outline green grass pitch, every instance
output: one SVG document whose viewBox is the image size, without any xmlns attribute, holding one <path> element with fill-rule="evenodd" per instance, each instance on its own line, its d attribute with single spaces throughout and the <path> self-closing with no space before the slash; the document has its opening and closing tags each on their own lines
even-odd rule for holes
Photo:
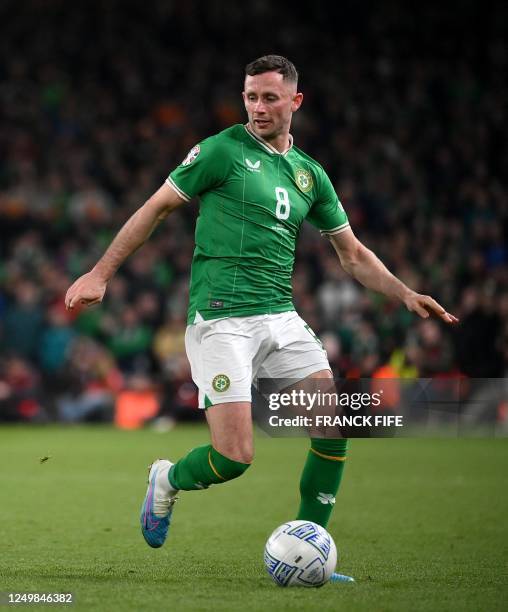
<svg viewBox="0 0 508 612">
<path fill-rule="evenodd" d="M 121 432 L 108 428 L 0 427 L 1 488 L 0 493 L 0 592 L 74 592 L 76 610 L 161 610 L 223 611 L 252 610 L 387 611 L 508 610 L 507 548 L 508 542 L 508 441 L 500 439 L 410 439 L 352 440 L 343 483 L 329 528 L 339 549 L 341 571 L 356 577 L 355 585 L 327 585 L 320 589 L 280 589 L 270 581 L 261 558 L 266 537 L 279 524 L 294 517 L 298 502 L 298 481 L 307 446 L 306 440 L 256 438 L 256 463 L 241 479 L 203 491 L 183 493 L 175 511 L 170 538 L 162 549 L 152 550 L 145 544 L 139 530 L 139 510 L 145 490 L 147 465 L 156 457 L 178 458 L 190 448 L 209 441 L 204 426 L 179 426 L 165 435 L 153 431 Z"/>
</svg>

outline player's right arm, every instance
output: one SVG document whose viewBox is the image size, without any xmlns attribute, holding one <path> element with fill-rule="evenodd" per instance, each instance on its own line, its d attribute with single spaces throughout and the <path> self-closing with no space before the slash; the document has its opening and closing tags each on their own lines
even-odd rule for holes
<svg viewBox="0 0 508 612">
<path fill-rule="evenodd" d="M 320 229 L 322 234 L 327 235 L 338 255 L 343 269 L 367 288 L 381 293 L 391 298 L 398 299 L 403 302 L 409 311 L 415 312 L 423 318 L 427 318 L 431 313 L 449 324 L 458 323 L 458 319 L 453 315 L 449 313 L 435 300 L 431 296 L 419 294 L 412 290 L 390 272 L 371 250 L 361 243 L 356 237 L 351 229 L 345 212 L 339 200 L 327 175 L 318 169 L 317 173 L 319 194 L 314 205 L 308 215 L 308 220 Z"/>
<path fill-rule="evenodd" d="M 101 302 L 104 296 L 108 281 L 125 260 L 129 256 L 144 244 L 160 221 L 186 201 L 168 184 L 164 183 L 128 220 L 116 236 L 104 254 L 91 271 L 78 278 L 67 291 L 65 299 L 66 308 L 72 310 L 76 304 L 82 304 L 90 306 Z"/>
</svg>

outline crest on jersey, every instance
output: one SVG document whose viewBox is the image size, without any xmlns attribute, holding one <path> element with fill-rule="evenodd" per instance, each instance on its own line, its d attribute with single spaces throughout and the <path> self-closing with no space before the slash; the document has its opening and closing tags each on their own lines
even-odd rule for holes
<svg viewBox="0 0 508 612">
<path fill-rule="evenodd" d="M 295 177 L 297 185 L 302 192 L 307 193 L 312 189 L 313 185 L 313 179 L 311 173 L 303 169 L 300 168 L 295 171 Z"/>
<path fill-rule="evenodd" d="M 196 159 L 200 152 L 200 146 L 196 144 L 189 152 L 185 158 L 182 162 L 181 166 L 185 166 L 190 164 Z"/>
</svg>

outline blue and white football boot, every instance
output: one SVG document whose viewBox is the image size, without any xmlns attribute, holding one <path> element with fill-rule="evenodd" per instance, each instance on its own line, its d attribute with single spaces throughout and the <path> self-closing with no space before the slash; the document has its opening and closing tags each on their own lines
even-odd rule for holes
<svg viewBox="0 0 508 612">
<path fill-rule="evenodd" d="M 169 460 L 158 459 L 149 467 L 148 483 L 148 487 L 141 510 L 140 520 L 142 533 L 145 540 L 151 547 L 158 548 L 163 545 L 167 537 L 174 505 L 177 499 L 176 495 L 178 491 L 172 488 L 169 483 L 168 476 L 169 470 L 173 464 Z"/>
</svg>

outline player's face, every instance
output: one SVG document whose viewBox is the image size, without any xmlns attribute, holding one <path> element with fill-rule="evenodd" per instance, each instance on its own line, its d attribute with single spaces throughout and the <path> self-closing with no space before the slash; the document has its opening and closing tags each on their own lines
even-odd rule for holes
<svg viewBox="0 0 508 612">
<path fill-rule="evenodd" d="M 303 98 L 303 94 L 297 92 L 295 84 L 284 80 L 280 73 L 273 71 L 253 76 L 247 76 L 245 80 L 245 89 L 243 93 L 243 97 L 250 125 L 256 134 L 268 141 L 275 140 L 280 137 L 286 137 L 289 131 L 292 115 L 301 105 Z"/>
</svg>

